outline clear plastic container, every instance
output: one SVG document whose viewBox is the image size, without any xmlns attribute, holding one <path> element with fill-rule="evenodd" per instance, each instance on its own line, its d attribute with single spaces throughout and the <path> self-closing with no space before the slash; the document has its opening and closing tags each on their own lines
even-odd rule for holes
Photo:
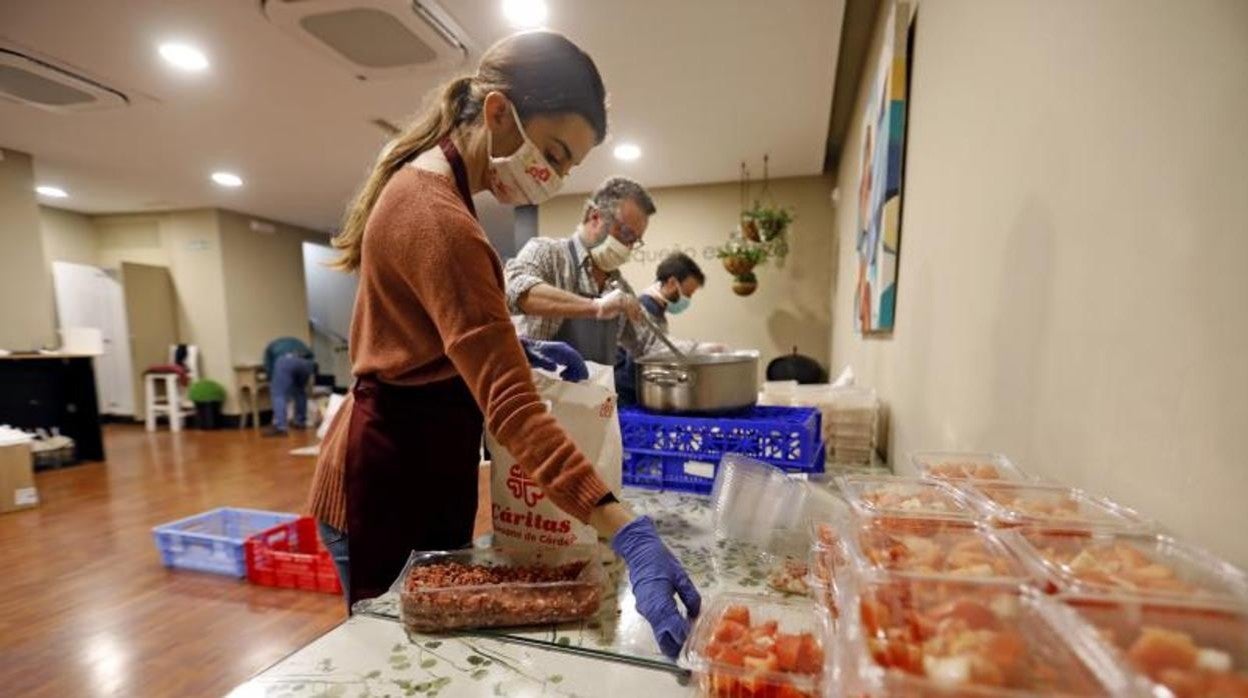
<svg viewBox="0 0 1248 698">
<path fill-rule="evenodd" d="M 804 524 L 807 489 L 804 482 L 790 477 L 779 468 L 757 460 L 729 453 L 721 460 L 711 493 L 712 525 L 718 539 L 730 538 L 761 545 L 769 545 L 775 530 L 801 530 Z"/>
<path fill-rule="evenodd" d="M 812 698 L 820 695 L 820 683 L 824 665 L 824 639 L 828 632 L 823 614 L 809 601 L 781 601 L 770 597 L 725 593 L 716 597 L 701 612 L 682 651 L 679 664 L 693 672 L 698 695 L 719 698 L 753 698 L 757 697 Z"/>
<path fill-rule="evenodd" d="M 946 520 L 975 520 L 975 510 L 957 490 L 939 481 L 922 479 L 884 476 L 848 475 L 836 479 L 837 486 L 856 513 L 866 516 L 881 516 Z"/>
<path fill-rule="evenodd" d="M 936 579 L 997 581 L 1025 584 L 1031 582 L 1031 574 L 1005 543 L 992 532 L 968 522 L 885 517 L 866 517 L 858 520 L 844 540 L 851 564 L 865 572 L 880 572 Z"/>
<path fill-rule="evenodd" d="M 1125 593 L 1178 602 L 1196 601 L 1248 606 L 1248 577 L 1244 572 L 1204 550 L 1162 535 L 1080 531 L 1055 531 L 1020 529 L 1006 536 L 1007 542 L 1033 571 L 1047 580 L 1047 590 L 1092 593 Z"/>
<path fill-rule="evenodd" d="M 550 624 L 585 619 L 597 613 L 606 581 L 596 545 L 576 545 L 556 550 L 473 549 L 444 552 L 413 552 L 393 588 L 400 596 L 400 620 L 410 632 L 432 632 L 468 628 Z"/>
<path fill-rule="evenodd" d="M 837 631 L 836 656 L 842 695 L 883 696 L 1089 696 L 1124 695 L 1130 692 L 1131 680 L 1089 629 L 1060 604 L 1013 584 L 919 580 L 893 576 L 875 576 L 858 582 L 859 602 L 845 607 Z"/>
<path fill-rule="evenodd" d="M 1180 698 L 1200 696 L 1248 696 L 1248 612 L 1243 610 L 1189 605 L 1162 605 L 1124 597 L 1117 598 L 1069 596 L 1060 598 L 1096 629 L 1098 635 L 1136 675 L 1151 695 L 1166 695 L 1165 690 Z"/>
<path fill-rule="evenodd" d="M 1103 498 L 1093 496 L 1081 490 L 1058 485 L 957 480 L 957 486 L 978 509 L 995 525 L 1004 527 L 1027 526 L 1065 530 L 1079 530 L 1100 529 L 1134 532 L 1147 532 L 1155 529 L 1154 525 L 1132 510 Z"/>
<path fill-rule="evenodd" d="M 920 476 L 951 480 L 998 480 L 1020 482 L 1034 482 L 1037 478 L 1024 472 L 1004 455 L 994 453 L 942 452 L 917 452 L 910 455 L 911 462 Z"/>
</svg>

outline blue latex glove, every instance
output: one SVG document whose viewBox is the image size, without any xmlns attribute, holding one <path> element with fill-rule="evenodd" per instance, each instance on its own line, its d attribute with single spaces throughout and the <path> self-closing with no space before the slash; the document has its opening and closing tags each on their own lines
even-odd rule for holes
<svg viewBox="0 0 1248 698">
<path fill-rule="evenodd" d="M 521 343 L 531 366 L 556 373 L 560 365 L 565 367 L 561 377 L 564 381 L 575 382 L 586 380 L 589 376 L 587 367 L 584 360 L 578 352 L 566 343 L 554 341 L 544 341 L 521 338 Z"/>
<path fill-rule="evenodd" d="M 690 620 L 700 613 L 701 598 L 690 578 L 681 565 L 662 542 L 651 519 L 644 516 L 635 519 L 621 528 L 612 541 L 612 549 L 624 559 L 628 567 L 637 610 L 650 624 L 658 644 L 665 655 L 675 659 L 683 645 L 689 632 Z M 674 594 L 679 596 L 688 615 L 688 619 L 680 613 L 673 598 Z"/>
</svg>

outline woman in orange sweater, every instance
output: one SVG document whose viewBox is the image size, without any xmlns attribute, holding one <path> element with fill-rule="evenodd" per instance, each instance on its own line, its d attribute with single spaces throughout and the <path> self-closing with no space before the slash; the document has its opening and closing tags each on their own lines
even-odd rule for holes
<svg viewBox="0 0 1248 698">
<path fill-rule="evenodd" d="M 410 551 L 453 549 L 470 545 L 477 503 L 477 475 L 483 423 L 559 507 L 595 528 L 627 562 L 638 611 L 650 622 L 662 651 L 674 657 L 687 636 L 688 622 L 673 600 L 678 595 L 691 619 L 698 612 L 701 600 L 684 570 L 662 543 L 648 517 L 634 517 L 616 498 L 544 407 L 531 380 L 528 363 L 507 312 L 501 264 L 476 218 L 471 195 L 489 189 L 502 204 L 538 204 L 555 194 L 563 177 L 606 137 L 605 89 L 592 59 L 561 34 L 530 31 L 504 39 L 485 52 L 476 74 L 447 83 L 439 100 L 386 147 L 350 209 L 334 245 L 342 252 L 337 266 L 360 275 L 349 347 L 356 381 L 349 399 L 333 420 L 317 464 L 309 505 L 340 567 L 349 602 L 380 595 L 398 575 Z"/>
</svg>

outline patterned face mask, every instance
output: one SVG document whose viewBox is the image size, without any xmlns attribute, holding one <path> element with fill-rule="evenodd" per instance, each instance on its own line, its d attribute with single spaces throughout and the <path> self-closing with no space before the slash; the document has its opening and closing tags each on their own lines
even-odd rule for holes
<svg viewBox="0 0 1248 698">
<path fill-rule="evenodd" d="M 490 191 L 500 203 L 514 206 L 539 204 L 553 197 L 562 186 L 562 179 L 558 172 L 549 164 L 541 152 L 526 134 L 514 106 L 508 105 L 524 142 L 512 155 L 504 157 L 494 157 L 492 146 L 492 131 L 487 130 L 487 149 L 490 159 L 487 178 Z"/>
</svg>

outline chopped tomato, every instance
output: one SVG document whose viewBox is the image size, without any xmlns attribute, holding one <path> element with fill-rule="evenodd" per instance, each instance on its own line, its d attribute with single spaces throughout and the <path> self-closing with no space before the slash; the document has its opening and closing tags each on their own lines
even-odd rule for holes
<svg viewBox="0 0 1248 698">
<path fill-rule="evenodd" d="M 800 636 L 799 647 L 796 666 L 796 670 L 801 673 L 817 674 L 822 670 L 823 662 L 823 651 L 812 634 L 805 633 Z"/>
<path fill-rule="evenodd" d="M 1009 675 L 1022 660 L 1026 651 L 1025 641 L 1017 632 L 1007 630 L 996 634 L 989 640 L 985 653 L 985 658 L 1002 669 Z"/>
<path fill-rule="evenodd" d="M 802 636 L 785 634 L 778 634 L 774 648 L 778 664 L 778 668 L 782 671 L 792 671 L 797 667 L 798 657 L 802 642 Z"/>
<path fill-rule="evenodd" d="M 718 655 L 718 661 L 724 664 L 732 666 L 743 666 L 744 662 L 744 655 L 740 649 L 733 647 L 722 647 Z"/>
<path fill-rule="evenodd" d="M 882 628 L 891 626 L 890 609 L 881 602 L 874 599 L 863 597 L 860 603 L 860 610 L 863 624 L 870 634 L 877 634 Z"/>
<path fill-rule="evenodd" d="M 934 609 L 932 614 L 935 619 L 940 620 L 952 618 L 964 621 L 971 630 L 991 629 L 998 625 L 998 619 L 991 609 L 975 600 L 967 598 L 961 598 Z"/>
<path fill-rule="evenodd" d="M 726 619 L 721 619 L 713 634 L 713 640 L 717 642 L 726 643 L 733 643 L 737 642 L 746 636 L 749 631 L 747 626 L 735 621 Z"/>
<path fill-rule="evenodd" d="M 1128 650 L 1128 657 L 1142 670 L 1151 676 L 1155 676 L 1165 669 L 1190 669 L 1195 666 L 1198 649 L 1189 636 L 1183 633 L 1170 631 L 1155 627 L 1146 627 Z"/>
<path fill-rule="evenodd" d="M 721 617 L 722 619 L 734 621 L 746 626 L 750 625 L 750 613 L 748 608 L 743 605 L 730 605 L 725 610 Z"/>
<path fill-rule="evenodd" d="M 1207 695 L 1219 698 L 1248 698 L 1248 676 L 1241 674 L 1214 674 L 1209 680 Z"/>
</svg>

